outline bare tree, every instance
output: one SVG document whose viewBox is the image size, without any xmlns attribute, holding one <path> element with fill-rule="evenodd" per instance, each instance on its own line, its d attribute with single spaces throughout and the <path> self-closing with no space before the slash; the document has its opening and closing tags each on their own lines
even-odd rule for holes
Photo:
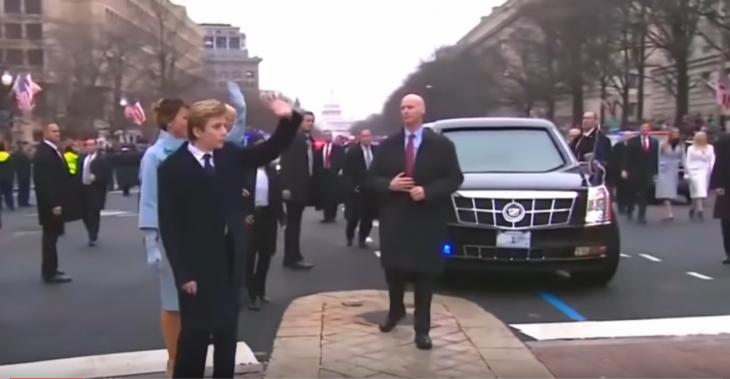
<svg viewBox="0 0 730 379">
<path fill-rule="evenodd" d="M 146 0 L 145 5 L 149 8 L 151 16 L 143 26 L 148 31 L 146 40 L 147 46 L 151 51 L 151 61 L 148 67 L 150 82 L 154 88 L 158 97 L 180 96 L 180 94 L 199 84 L 203 77 L 182 69 L 187 63 L 185 58 L 188 51 L 183 47 L 187 44 L 184 34 L 180 32 L 186 29 L 186 16 L 183 9 L 171 4 L 170 0 Z M 185 67 L 190 70 L 193 67 Z"/>
<path fill-rule="evenodd" d="M 537 27 L 545 38 L 557 43 L 555 55 L 558 59 L 557 64 L 559 75 L 572 99 L 574 123 L 579 123 L 583 113 L 585 89 L 589 84 L 595 83 L 600 71 L 596 64 L 597 58 L 604 54 L 606 47 L 604 43 L 606 34 L 610 33 L 609 20 L 607 13 L 612 7 L 610 0 L 536 0 L 529 3 L 522 9 L 521 14 L 524 20 Z"/>
<path fill-rule="evenodd" d="M 653 26 L 648 31 L 647 37 L 655 48 L 663 52 L 668 64 L 659 76 L 650 76 L 652 80 L 663 86 L 675 99 L 675 121 L 679 126 L 688 113 L 689 103 L 689 92 L 691 87 L 689 71 L 689 64 L 693 51 L 695 38 L 699 35 L 700 22 L 705 14 L 709 12 L 716 0 L 646 0 L 646 21 Z"/>
<path fill-rule="evenodd" d="M 547 117 L 553 119 L 555 112 L 555 103 L 560 87 L 556 64 L 557 60 L 555 40 L 534 27 L 530 25 L 524 25 L 515 29 L 509 37 L 501 41 L 495 56 L 500 59 L 490 61 L 492 69 L 502 73 L 500 98 L 503 105 L 518 109 L 525 117 L 541 102 L 547 109 Z"/>
<path fill-rule="evenodd" d="M 448 118 L 484 116 L 492 109 L 497 106 L 495 87 L 495 73 L 489 70 L 480 57 L 469 52 L 464 52 L 451 47 L 445 47 L 437 51 L 430 60 L 422 62 L 418 69 L 407 78 L 403 85 L 393 92 L 385 104 L 382 112 L 384 132 L 397 127 L 400 123 L 399 118 L 399 108 L 402 97 L 410 93 L 417 94 L 424 98 L 427 106 L 426 113 L 426 121 L 430 121 Z"/>
</svg>

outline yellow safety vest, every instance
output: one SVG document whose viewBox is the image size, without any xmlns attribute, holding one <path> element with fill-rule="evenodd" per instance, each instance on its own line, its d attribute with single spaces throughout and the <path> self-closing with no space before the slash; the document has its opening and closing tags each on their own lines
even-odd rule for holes
<svg viewBox="0 0 730 379">
<path fill-rule="evenodd" d="M 0 163 L 4 163 L 10 158 L 10 154 L 8 152 L 4 151 L 0 151 Z"/>
<path fill-rule="evenodd" d="M 77 169 L 78 155 L 72 152 L 68 152 L 64 154 L 64 158 L 66 161 L 69 171 L 72 175 L 76 175 Z"/>
</svg>

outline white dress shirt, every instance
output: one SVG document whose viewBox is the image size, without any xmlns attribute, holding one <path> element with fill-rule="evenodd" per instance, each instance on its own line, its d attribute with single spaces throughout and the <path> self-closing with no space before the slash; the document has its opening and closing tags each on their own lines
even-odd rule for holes
<svg viewBox="0 0 730 379">
<path fill-rule="evenodd" d="M 96 157 L 96 153 L 95 153 L 86 157 L 84 161 L 84 165 L 82 168 L 82 180 L 83 184 L 89 185 L 92 184 L 91 175 L 92 175 L 90 167 L 91 167 L 91 164 Z"/>
<path fill-rule="evenodd" d="M 366 167 L 367 168 L 369 169 L 373 159 L 372 150 L 371 146 L 369 146 L 361 145 L 362 150 L 363 152 L 363 156 Z"/>
<path fill-rule="evenodd" d="M 255 207 L 264 207 L 269 205 L 269 201 L 268 197 L 269 191 L 269 183 L 267 174 L 264 168 L 259 167 L 256 172 L 255 200 Z"/>
<path fill-rule="evenodd" d="M 188 146 L 188 151 L 192 154 L 202 167 L 205 167 L 205 155 L 207 154 L 211 156 L 210 160 L 210 165 L 214 167 L 214 163 L 212 158 L 213 154 L 212 152 L 206 152 L 189 143 Z"/>
</svg>

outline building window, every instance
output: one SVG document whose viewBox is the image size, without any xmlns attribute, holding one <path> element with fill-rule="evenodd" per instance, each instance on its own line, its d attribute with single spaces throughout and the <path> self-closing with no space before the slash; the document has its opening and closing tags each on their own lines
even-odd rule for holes
<svg viewBox="0 0 730 379">
<path fill-rule="evenodd" d="M 221 79 L 228 79 L 229 77 L 228 72 L 226 71 L 222 71 L 218 73 L 218 77 Z"/>
<path fill-rule="evenodd" d="M 5 24 L 4 30 L 5 32 L 5 38 L 10 39 L 22 39 L 23 35 L 22 24 L 13 23 L 12 23 Z"/>
<path fill-rule="evenodd" d="M 215 39 L 215 43 L 216 49 L 226 49 L 227 47 L 227 38 L 225 37 L 218 37 Z"/>
<path fill-rule="evenodd" d="M 254 71 L 247 71 L 246 74 L 246 79 L 249 80 L 254 80 L 256 79 L 256 75 Z"/>
<path fill-rule="evenodd" d="M 25 0 L 25 13 L 28 14 L 33 14 L 38 15 L 42 14 L 42 1 L 40 0 Z"/>
<path fill-rule="evenodd" d="M 34 66 L 43 66 L 44 64 L 44 51 L 41 49 L 30 49 L 32 50 L 27 50 L 26 55 L 28 64 Z"/>
<path fill-rule="evenodd" d="M 240 38 L 238 37 L 230 37 L 228 41 L 228 47 L 229 49 L 240 50 L 241 48 Z"/>
<path fill-rule="evenodd" d="M 23 50 L 19 49 L 7 49 L 5 59 L 6 63 L 13 65 L 24 65 L 25 63 Z"/>
<path fill-rule="evenodd" d="M 231 74 L 231 79 L 236 80 L 242 79 L 243 77 L 242 72 L 240 71 L 232 71 Z"/>
<path fill-rule="evenodd" d="M 18 14 L 22 12 L 21 9 L 21 0 L 4 0 L 4 9 L 5 13 L 11 13 Z"/>
<path fill-rule="evenodd" d="M 213 49 L 214 47 L 214 38 L 212 37 L 204 37 L 204 45 L 206 49 Z"/>
<path fill-rule="evenodd" d="M 26 38 L 32 40 L 42 40 L 43 38 L 43 31 L 42 24 L 27 24 L 25 25 L 26 31 Z"/>
</svg>

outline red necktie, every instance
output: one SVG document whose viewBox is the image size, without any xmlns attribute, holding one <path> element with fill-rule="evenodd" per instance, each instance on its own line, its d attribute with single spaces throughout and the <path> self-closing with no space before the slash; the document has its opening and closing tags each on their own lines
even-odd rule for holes
<svg viewBox="0 0 730 379">
<path fill-rule="evenodd" d="M 330 167 L 330 146 L 331 145 L 327 144 L 325 146 L 325 160 L 324 164 L 325 168 L 329 169 Z"/>
<path fill-rule="evenodd" d="M 415 134 L 408 134 L 408 140 L 406 148 L 406 160 L 405 175 L 412 178 L 414 169 L 415 159 Z"/>
<path fill-rule="evenodd" d="M 647 137 L 643 137 L 643 144 L 644 152 L 649 152 L 649 142 Z"/>
</svg>

